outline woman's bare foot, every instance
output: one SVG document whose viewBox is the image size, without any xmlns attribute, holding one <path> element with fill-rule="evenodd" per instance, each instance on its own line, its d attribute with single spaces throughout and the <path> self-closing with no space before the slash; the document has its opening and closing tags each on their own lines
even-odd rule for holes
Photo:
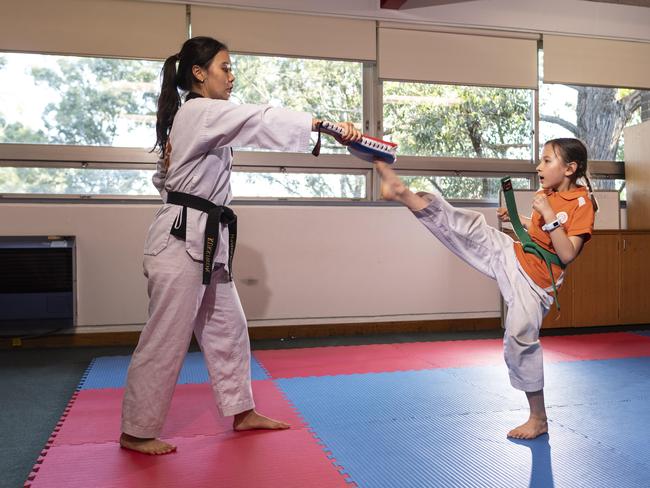
<svg viewBox="0 0 650 488">
<path fill-rule="evenodd" d="M 548 423 L 546 417 L 540 418 L 531 416 L 525 423 L 511 430 L 507 435 L 507 437 L 519 439 L 533 439 L 548 432 Z"/>
<path fill-rule="evenodd" d="M 236 431 L 242 431 L 260 429 L 281 430 L 290 428 L 290 425 L 284 422 L 275 420 L 262 415 L 253 409 L 234 415 L 233 428 Z"/>
<path fill-rule="evenodd" d="M 123 433 L 122 433 L 119 441 L 121 447 L 127 449 L 150 455 L 161 455 L 170 453 L 176 451 L 176 446 L 167 443 L 155 438 L 139 438 Z"/>
</svg>

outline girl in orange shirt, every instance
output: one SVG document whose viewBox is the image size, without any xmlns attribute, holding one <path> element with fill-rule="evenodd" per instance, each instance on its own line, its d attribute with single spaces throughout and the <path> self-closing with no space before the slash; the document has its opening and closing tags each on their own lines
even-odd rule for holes
<svg viewBox="0 0 650 488">
<path fill-rule="evenodd" d="M 510 438 L 532 439 L 548 431 L 543 389 L 544 384 L 542 351 L 538 336 L 542 321 L 553 302 L 549 287 L 551 280 L 546 264 L 537 256 L 523 252 L 520 243 L 486 223 L 483 214 L 468 209 L 452 207 L 439 193 L 412 193 L 387 164 L 376 160 L 376 167 L 382 178 L 382 194 L 385 199 L 398 201 L 407 206 L 424 226 L 450 250 L 477 270 L 496 280 L 507 307 L 504 340 L 504 354 L 512 387 L 525 392 L 530 408 L 529 420 L 507 433 Z M 587 170 L 587 150 L 579 140 L 567 138 L 548 141 L 544 146 L 541 161 L 536 169 L 542 187 L 535 197 L 532 205 L 533 211 L 530 219 L 524 218 L 523 223 L 533 241 L 557 255 L 565 266 L 575 259 L 592 233 L 594 214 L 597 208 Z M 497 209 L 500 221 L 510 221 L 506 209 Z M 561 270 L 558 266 L 553 272 L 557 283 L 561 283 Z M 578 184 L 580 178 L 585 180 L 587 188 Z"/>
</svg>

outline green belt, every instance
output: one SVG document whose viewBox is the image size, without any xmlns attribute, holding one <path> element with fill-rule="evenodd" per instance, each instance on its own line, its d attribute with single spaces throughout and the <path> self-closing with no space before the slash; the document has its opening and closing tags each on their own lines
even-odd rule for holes
<svg viewBox="0 0 650 488">
<path fill-rule="evenodd" d="M 510 177 L 507 176 L 501 179 L 501 184 L 511 224 L 516 235 L 522 245 L 524 252 L 530 253 L 536 255 L 546 263 L 551 279 L 556 306 L 558 311 L 560 310 L 556 284 L 552 270 L 551 263 L 565 269 L 567 265 L 563 263 L 557 255 L 547 250 L 532 240 L 520 221 L 516 206 L 512 184 Z"/>
</svg>

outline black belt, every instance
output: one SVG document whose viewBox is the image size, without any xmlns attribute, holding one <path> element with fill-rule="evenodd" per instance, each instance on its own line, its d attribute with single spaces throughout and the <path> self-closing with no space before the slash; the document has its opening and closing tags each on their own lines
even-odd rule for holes
<svg viewBox="0 0 650 488">
<path fill-rule="evenodd" d="M 179 192 L 169 192 L 167 196 L 167 203 L 182 206 L 181 222 L 176 220 L 169 233 L 184 240 L 186 240 L 187 207 L 207 213 L 207 220 L 204 235 L 203 264 L 203 284 L 210 284 L 213 260 L 217 250 L 219 241 L 219 223 L 228 225 L 229 237 L 228 271 L 230 281 L 232 281 L 232 263 L 236 246 L 237 224 L 237 216 L 229 207 L 217 205 L 208 200 L 192 195 Z"/>
</svg>

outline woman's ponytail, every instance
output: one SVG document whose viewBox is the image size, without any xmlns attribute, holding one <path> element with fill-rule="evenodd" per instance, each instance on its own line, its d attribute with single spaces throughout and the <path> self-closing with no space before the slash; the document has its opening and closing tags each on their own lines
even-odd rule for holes
<svg viewBox="0 0 650 488">
<path fill-rule="evenodd" d="M 179 59 L 179 55 L 175 54 L 167 58 L 163 66 L 161 73 L 162 77 L 161 92 L 158 101 L 156 128 L 157 141 L 154 150 L 157 150 L 162 158 L 164 155 L 167 141 L 174 117 L 180 106 L 181 102 L 177 87 L 177 75 L 176 64 Z"/>
<path fill-rule="evenodd" d="M 223 50 L 228 50 L 226 45 L 210 37 L 198 36 L 185 41 L 179 53 L 171 56 L 165 60 L 161 73 L 162 75 L 161 91 L 158 101 L 156 129 L 157 141 L 152 151 L 158 151 L 161 157 L 166 158 L 166 168 L 169 160 L 168 139 L 174 118 L 181 105 L 181 98 L 178 91 L 189 92 L 197 81 L 192 72 L 193 65 L 199 66 L 207 70 L 215 55 Z"/>
</svg>

